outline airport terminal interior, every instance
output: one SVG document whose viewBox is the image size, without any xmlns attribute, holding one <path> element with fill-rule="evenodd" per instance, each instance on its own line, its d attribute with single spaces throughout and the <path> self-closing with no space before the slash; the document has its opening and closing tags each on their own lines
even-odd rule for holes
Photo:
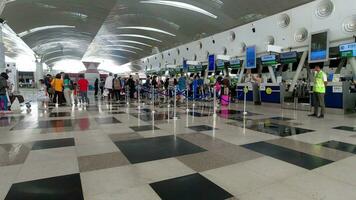
<svg viewBox="0 0 356 200">
<path fill-rule="evenodd" d="M 243 200 L 356 200 L 356 0 L 108 0 L 0 0 L 0 200 Z"/>
</svg>

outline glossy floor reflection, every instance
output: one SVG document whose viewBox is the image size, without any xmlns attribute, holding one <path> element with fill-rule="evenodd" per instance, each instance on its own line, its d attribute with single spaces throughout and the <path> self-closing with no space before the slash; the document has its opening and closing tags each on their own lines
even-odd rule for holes
<svg viewBox="0 0 356 200">
<path fill-rule="evenodd" d="M 25 110 L 21 113 L 0 116 L 0 200 L 29 200 L 73 199 L 96 200 L 135 200 L 184 199 L 205 200 L 209 199 L 250 200 L 321 200 L 345 200 L 356 199 L 356 177 L 354 171 L 356 167 L 356 134 L 353 129 L 356 115 L 334 115 L 328 113 L 324 119 L 320 119 L 307 117 L 308 112 L 285 110 L 274 104 L 258 106 L 247 104 L 248 115 L 243 116 L 241 104 L 232 104 L 227 107 L 217 107 L 215 116 L 212 102 L 197 102 L 182 103 L 175 109 L 173 103 L 161 102 L 154 105 L 143 99 L 138 106 L 137 100 L 114 102 L 92 98 L 89 105 L 79 105 L 71 107 L 51 105 L 51 110 L 37 109 L 37 105 L 33 103 L 31 113 Z M 174 110 L 178 118 L 174 119 Z"/>
</svg>

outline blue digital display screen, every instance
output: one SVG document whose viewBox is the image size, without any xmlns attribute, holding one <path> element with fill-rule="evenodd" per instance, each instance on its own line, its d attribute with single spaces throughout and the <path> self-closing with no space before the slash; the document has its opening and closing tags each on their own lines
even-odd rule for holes
<svg viewBox="0 0 356 200">
<path fill-rule="evenodd" d="M 216 66 L 219 67 L 224 66 L 224 61 L 222 60 L 217 60 L 216 62 Z"/>
<path fill-rule="evenodd" d="M 256 48 L 255 46 L 251 46 L 246 48 L 246 64 L 245 68 L 247 69 L 251 69 L 256 68 Z"/>
<path fill-rule="evenodd" d="M 188 70 L 188 67 L 187 60 L 183 59 L 183 70 L 186 71 Z"/>
<path fill-rule="evenodd" d="M 291 51 L 293 52 L 288 52 L 282 53 L 278 56 L 280 56 L 280 59 L 286 59 L 297 58 L 297 52 L 295 51 Z"/>
<path fill-rule="evenodd" d="M 318 60 L 322 60 L 326 59 L 327 55 L 327 51 L 326 50 L 322 50 L 320 51 L 314 51 L 310 52 L 310 59 L 313 61 Z"/>
<path fill-rule="evenodd" d="M 261 57 L 261 61 L 275 61 L 276 59 L 276 55 L 266 55 Z"/>
<path fill-rule="evenodd" d="M 344 44 L 339 46 L 339 51 L 341 52 L 342 56 L 347 57 L 356 57 L 356 42 L 354 43 Z"/>
<path fill-rule="evenodd" d="M 235 59 L 230 61 L 230 65 L 240 65 L 240 59 Z"/>
<path fill-rule="evenodd" d="M 215 55 L 209 55 L 208 58 L 208 71 L 215 71 Z"/>
</svg>

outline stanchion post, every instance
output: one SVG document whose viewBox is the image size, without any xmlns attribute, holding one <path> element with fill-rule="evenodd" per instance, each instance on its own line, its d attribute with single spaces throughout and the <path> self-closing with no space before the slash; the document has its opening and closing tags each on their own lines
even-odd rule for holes
<svg viewBox="0 0 356 200">
<path fill-rule="evenodd" d="M 216 115 L 217 111 L 216 113 L 217 108 L 216 95 L 216 88 L 214 85 L 213 90 L 213 105 L 214 103 L 213 107 L 214 105 L 213 110 L 213 116 L 216 117 L 217 113 Z"/>
<path fill-rule="evenodd" d="M 176 96 L 177 98 L 176 94 L 177 96 L 177 86 L 175 86 L 174 89 L 175 89 L 174 92 L 174 120 L 177 120 L 176 112 L 177 106 L 177 101 L 176 103 L 177 99 Z"/>
<path fill-rule="evenodd" d="M 141 90 L 139 83 L 137 89 L 138 91 L 137 92 L 138 106 L 139 111 L 141 108 L 140 104 L 141 106 L 140 99 L 140 88 Z"/>
<path fill-rule="evenodd" d="M 244 108 L 243 115 L 247 115 L 246 106 L 246 98 L 248 90 L 248 88 L 246 85 L 243 90 L 244 96 Z"/>
<path fill-rule="evenodd" d="M 189 111 L 189 95 L 188 88 L 186 88 L 186 108 L 187 106 L 186 110 L 187 114 Z"/>
</svg>

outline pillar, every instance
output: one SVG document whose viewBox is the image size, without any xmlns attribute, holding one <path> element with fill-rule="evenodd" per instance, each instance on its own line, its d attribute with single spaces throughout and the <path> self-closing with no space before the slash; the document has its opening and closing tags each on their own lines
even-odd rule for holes
<svg viewBox="0 0 356 200">
<path fill-rule="evenodd" d="M 349 63 L 350 63 L 353 75 L 354 80 L 356 77 L 356 58 L 355 57 L 351 57 L 350 59 L 349 57 Z"/>
<path fill-rule="evenodd" d="M 5 49 L 3 39 L 3 34 L 2 30 L 3 28 L 3 24 L 0 23 L 0 72 L 4 72 L 5 70 Z"/>
<path fill-rule="evenodd" d="M 100 75 L 98 69 L 98 65 L 99 67 L 100 63 L 94 62 L 83 62 L 86 68 L 85 74 L 85 78 L 89 81 L 89 89 L 92 90 L 94 89 L 94 83 L 97 78 L 100 80 Z"/>
<path fill-rule="evenodd" d="M 44 78 L 43 63 L 39 60 L 37 60 L 36 63 L 35 79 L 35 82 L 38 89 L 40 87 L 40 83 L 39 80 Z"/>
</svg>

